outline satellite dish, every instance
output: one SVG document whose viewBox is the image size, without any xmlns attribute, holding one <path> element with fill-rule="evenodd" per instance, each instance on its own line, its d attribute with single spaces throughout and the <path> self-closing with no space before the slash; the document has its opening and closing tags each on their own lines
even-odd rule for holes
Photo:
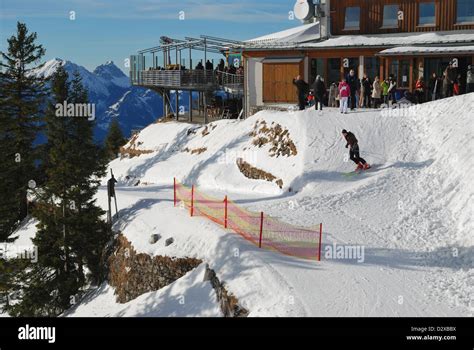
<svg viewBox="0 0 474 350">
<path fill-rule="evenodd" d="M 312 0 L 297 0 L 294 6 L 294 11 L 295 17 L 299 19 L 299 20 L 306 21 L 314 17 L 314 14 L 315 8 L 313 3 Z"/>
</svg>

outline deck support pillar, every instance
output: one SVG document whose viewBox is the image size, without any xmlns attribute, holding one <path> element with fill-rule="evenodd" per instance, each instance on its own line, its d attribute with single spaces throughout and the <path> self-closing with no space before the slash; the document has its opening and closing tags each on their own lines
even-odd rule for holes
<svg viewBox="0 0 474 350">
<path fill-rule="evenodd" d="M 176 102 L 175 100 L 176 112 L 176 120 L 179 121 L 179 114 L 180 110 L 179 112 L 180 107 L 179 102 L 179 90 L 176 89 L 175 92 L 175 96 Z"/>
<path fill-rule="evenodd" d="M 191 124 L 192 120 L 193 108 L 192 101 L 193 103 L 192 95 L 193 91 L 191 89 L 189 92 L 189 111 L 188 120 Z"/>
<path fill-rule="evenodd" d="M 208 123 L 207 106 L 207 94 L 205 90 L 203 93 L 204 115 L 204 124 L 206 124 Z"/>
</svg>

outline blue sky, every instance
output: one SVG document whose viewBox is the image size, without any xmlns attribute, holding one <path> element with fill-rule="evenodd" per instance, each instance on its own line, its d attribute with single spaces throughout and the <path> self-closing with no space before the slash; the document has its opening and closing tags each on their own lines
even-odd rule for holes
<svg viewBox="0 0 474 350">
<path fill-rule="evenodd" d="M 38 40 L 46 49 L 46 59 L 57 57 L 67 59 L 84 66 L 90 70 L 111 59 L 126 72 L 123 61 L 138 50 L 158 45 L 160 35 L 179 38 L 204 34 L 233 39 L 247 39 L 300 25 L 299 20 L 289 20 L 289 12 L 293 7 L 295 0 L 173 0 L 0 0 L 0 50 L 6 50 L 6 39 L 16 31 L 16 21 L 25 22 L 30 30 L 38 33 Z M 70 19 L 71 10 L 75 12 L 75 20 Z M 184 13 L 184 20 L 180 20 L 179 16 Z"/>
</svg>

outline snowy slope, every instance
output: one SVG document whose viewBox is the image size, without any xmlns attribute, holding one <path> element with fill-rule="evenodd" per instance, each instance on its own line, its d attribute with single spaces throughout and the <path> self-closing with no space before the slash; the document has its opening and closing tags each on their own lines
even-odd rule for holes
<svg viewBox="0 0 474 350">
<path fill-rule="evenodd" d="M 342 116 L 336 109 L 326 109 L 322 115 L 312 109 L 302 112 L 261 112 L 244 121 L 225 120 L 213 123 L 204 137 L 204 127 L 174 122 L 153 124 L 143 130 L 134 143 L 134 148 L 153 152 L 133 158 L 116 159 L 109 164 L 119 181 L 117 193 L 120 218 L 113 227 L 123 232 L 137 250 L 148 254 L 200 258 L 212 268 L 252 316 L 473 316 L 474 310 L 473 197 L 474 146 L 472 141 L 474 93 L 403 110 L 382 111 L 362 110 Z M 309 227 L 324 222 L 323 251 L 334 245 L 363 247 L 363 260 L 335 259 L 325 255 L 322 262 L 306 261 L 259 249 L 233 233 L 201 217 L 190 217 L 187 211 L 173 207 L 172 180 L 174 176 L 188 184 L 194 183 L 207 192 L 222 197 L 226 194 L 241 205 L 255 211 L 261 211 L 290 223 Z M 104 285 L 68 315 L 72 316 L 135 315 L 212 315 L 213 295 L 202 284 L 202 271 L 196 270 L 177 282 L 177 294 L 170 294 L 164 290 L 144 295 L 124 305 L 116 305 L 110 287 Z M 251 144 L 255 122 L 278 123 L 288 130 L 298 152 L 296 156 L 271 158 L 268 145 L 259 148 Z M 340 131 L 344 128 L 353 131 L 359 140 L 362 154 L 373 166 L 372 170 L 357 176 L 346 176 L 355 167 L 348 159 Z M 249 150 L 248 162 L 283 179 L 282 190 L 272 182 L 246 179 L 238 169 L 234 159 Z M 203 307 L 199 310 L 180 313 L 172 307 L 183 288 L 194 294 Z M 152 246 L 148 242 L 151 233 L 159 233 L 163 238 Z M 104 187 L 98 194 L 98 203 L 106 207 L 106 192 Z M 163 240 L 172 236 L 176 242 L 166 248 Z M 199 155 L 184 150 L 203 148 L 208 149 Z"/>
<path fill-rule="evenodd" d="M 270 170 L 273 175 L 283 180 L 285 191 L 293 180 L 303 172 L 303 152 L 289 158 L 285 156 L 271 157 L 269 144 L 259 148 L 252 145 L 252 138 L 248 136 L 253 130 L 256 122 L 265 120 L 269 127 L 272 123 L 284 125 L 289 131 L 290 138 L 300 150 L 304 148 L 305 134 L 304 120 L 293 116 L 291 124 L 287 113 L 266 113 L 244 121 L 232 120 L 223 120 L 212 123 L 208 128 L 209 134 L 204 136 L 206 127 L 179 123 L 153 124 L 142 131 L 134 143 L 139 144 L 138 149 L 157 151 L 151 154 L 129 159 L 113 161 L 110 165 L 120 183 L 132 183 L 134 178 L 149 184 L 171 183 L 174 177 L 185 183 L 194 183 L 203 188 L 252 193 L 278 194 L 282 192 L 275 183 L 271 183 L 263 180 L 251 180 L 244 177 L 236 166 L 237 158 L 241 158 L 253 165 L 264 170 Z M 193 150 L 204 147 L 208 150 L 196 156 L 184 150 Z M 191 130 L 195 132 L 188 135 Z M 165 159 L 167 165 L 163 166 Z M 127 181 L 128 176 L 132 182 Z"/>
</svg>

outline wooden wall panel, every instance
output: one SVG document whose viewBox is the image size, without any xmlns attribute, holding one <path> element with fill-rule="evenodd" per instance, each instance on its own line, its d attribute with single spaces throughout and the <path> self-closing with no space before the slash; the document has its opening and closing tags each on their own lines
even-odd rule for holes
<svg viewBox="0 0 474 350">
<path fill-rule="evenodd" d="M 297 102 L 297 96 L 296 89 L 292 82 L 297 75 L 302 75 L 302 65 L 297 63 L 286 64 L 286 63 L 267 63 L 263 65 L 263 101 L 266 103 L 293 103 Z"/>
<path fill-rule="evenodd" d="M 456 25 L 457 11 L 457 0 L 332 0 L 331 5 L 331 26 L 333 35 L 358 34 L 368 34 L 406 32 L 448 31 L 453 30 L 470 30 L 474 29 L 474 24 L 460 25 Z M 381 29 L 383 21 L 383 6 L 392 4 L 399 4 L 401 9 L 404 13 L 404 20 L 399 22 L 399 29 Z M 436 10 L 436 25 L 432 26 L 418 26 L 419 3 L 435 2 Z M 361 11 L 360 30 L 344 30 L 345 8 L 360 5 Z"/>
</svg>

